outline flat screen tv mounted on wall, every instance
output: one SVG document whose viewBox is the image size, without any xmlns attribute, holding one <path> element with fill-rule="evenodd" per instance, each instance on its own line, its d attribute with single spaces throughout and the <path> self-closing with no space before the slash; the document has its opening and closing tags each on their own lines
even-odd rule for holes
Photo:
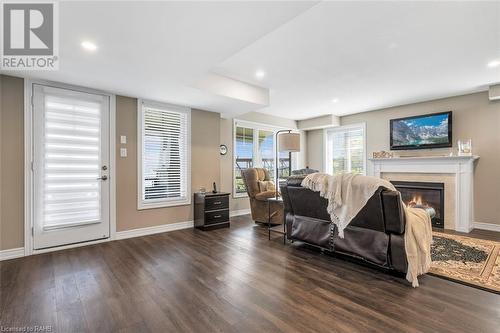
<svg viewBox="0 0 500 333">
<path fill-rule="evenodd" d="M 452 147 L 452 111 L 394 119 L 390 119 L 390 150 L 420 149 L 439 148 Z"/>
</svg>

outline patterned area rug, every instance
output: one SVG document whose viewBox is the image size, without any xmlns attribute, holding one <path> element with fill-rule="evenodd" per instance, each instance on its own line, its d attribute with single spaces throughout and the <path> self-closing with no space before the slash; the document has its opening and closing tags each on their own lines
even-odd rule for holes
<svg viewBox="0 0 500 333">
<path fill-rule="evenodd" d="M 433 262 L 431 268 L 430 273 L 448 279 L 497 293 L 500 293 L 500 242 L 479 239 L 463 236 L 445 234 L 437 232 L 433 232 L 433 243 L 431 249 Z"/>
</svg>

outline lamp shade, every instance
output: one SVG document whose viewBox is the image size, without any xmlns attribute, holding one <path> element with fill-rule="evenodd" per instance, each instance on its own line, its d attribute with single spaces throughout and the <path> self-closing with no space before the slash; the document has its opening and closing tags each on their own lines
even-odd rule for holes
<svg viewBox="0 0 500 333">
<path fill-rule="evenodd" d="M 279 135 L 278 146 L 278 151 L 281 152 L 299 152 L 300 150 L 300 134 L 298 133 L 283 133 Z"/>
</svg>

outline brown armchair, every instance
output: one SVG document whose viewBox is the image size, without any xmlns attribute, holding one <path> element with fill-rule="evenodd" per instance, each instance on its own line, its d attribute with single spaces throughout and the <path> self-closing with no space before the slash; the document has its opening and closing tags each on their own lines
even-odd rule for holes
<svg viewBox="0 0 500 333">
<path fill-rule="evenodd" d="M 252 218 L 255 222 L 264 223 L 268 223 L 269 206 L 267 205 L 271 204 L 270 210 L 271 214 L 271 224 L 283 224 L 283 212 L 284 210 L 282 202 L 273 202 L 269 203 L 266 199 L 275 197 L 276 189 L 274 185 L 270 180 L 269 174 L 267 170 L 263 168 L 248 168 L 243 170 L 242 171 L 242 177 L 245 184 L 250 202 Z"/>
</svg>

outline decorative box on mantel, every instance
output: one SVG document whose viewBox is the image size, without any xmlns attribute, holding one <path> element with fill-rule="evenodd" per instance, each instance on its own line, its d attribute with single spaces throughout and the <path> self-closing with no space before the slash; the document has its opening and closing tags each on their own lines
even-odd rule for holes
<svg viewBox="0 0 500 333">
<path fill-rule="evenodd" d="M 449 196 L 444 198 L 445 204 L 445 229 L 452 229 L 461 232 L 470 232 L 473 228 L 474 206 L 474 182 L 473 175 L 475 162 L 480 156 L 426 156 L 423 157 L 375 158 L 369 159 L 373 165 L 371 169 L 372 176 L 392 180 L 402 181 L 406 180 L 411 181 L 419 181 L 426 182 L 440 180 L 445 184 L 445 196 L 447 192 Z"/>
</svg>

